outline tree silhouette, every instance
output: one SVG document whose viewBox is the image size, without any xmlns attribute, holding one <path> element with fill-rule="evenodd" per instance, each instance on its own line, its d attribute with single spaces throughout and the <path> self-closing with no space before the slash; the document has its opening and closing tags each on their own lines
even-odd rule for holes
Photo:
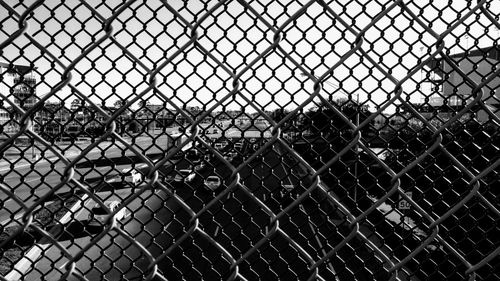
<svg viewBox="0 0 500 281">
<path fill-rule="evenodd" d="M 352 131 L 352 126 L 348 123 L 350 122 L 356 126 L 359 117 L 359 123 L 361 123 L 369 117 L 371 113 L 368 109 L 368 106 L 359 104 L 354 101 L 349 101 L 340 99 L 342 100 L 333 100 L 328 103 L 322 103 L 317 107 L 310 110 L 305 114 L 305 124 L 312 134 L 320 134 L 328 139 L 336 135 Z M 362 129 L 362 133 L 367 133 L 372 132 L 372 126 L 366 126 Z M 349 120 L 347 123 L 343 118 L 332 109 L 333 106 Z"/>
<path fill-rule="evenodd" d="M 80 98 L 75 98 L 71 103 L 71 110 L 73 111 L 77 111 L 83 106 L 82 104 L 82 100 L 78 99 Z"/>
<path fill-rule="evenodd" d="M 127 104 L 127 100 L 126 100 L 118 99 L 120 100 L 116 100 L 113 105 L 114 105 L 115 110 L 116 109 L 119 109 Z"/>
<path fill-rule="evenodd" d="M 278 108 L 273 111 L 272 110 L 271 117 L 275 122 L 279 122 L 286 117 L 289 112 L 288 110 L 282 108 Z"/>
</svg>

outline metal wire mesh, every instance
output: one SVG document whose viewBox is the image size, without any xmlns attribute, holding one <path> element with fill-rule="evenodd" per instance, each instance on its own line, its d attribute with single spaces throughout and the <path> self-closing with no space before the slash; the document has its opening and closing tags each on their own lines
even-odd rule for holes
<svg viewBox="0 0 500 281">
<path fill-rule="evenodd" d="M 287 280 L 500 280 L 499 178 L 500 94 L 499 1 L 428 1 L 422 4 L 408 1 L 97 1 L 0 1 L 1 189 L 1 280 Z"/>
</svg>

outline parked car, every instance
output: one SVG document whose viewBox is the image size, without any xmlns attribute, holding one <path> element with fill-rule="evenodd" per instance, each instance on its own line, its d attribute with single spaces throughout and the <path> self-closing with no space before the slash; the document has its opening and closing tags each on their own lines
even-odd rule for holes
<svg viewBox="0 0 500 281">
<path fill-rule="evenodd" d="M 213 176 L 208 176 L 204 181 L 204 186 L 208 189 L 212 191 L 213 191 L 220 187 L 221 183 L 220 177 L 216 176 L 211 175 Z"/>
<path fill-rule="evenodd" d="M 135 169 L 133 168 L 125 168 L 127 169 L 123 169 L 121 173 L 122 177 L 125 182 L 130 183 L 135 186 L 136 185 L 142 180 L 142 174 Z"/>
<path fill-rule="evenodd" d="M 227 161 L 232 162 L 237 155 L 238 157 L 238 153 L 234 151 L 231 151 L 227 153 L 224 157 Z"/>
<path fill-rule="evenodd" d="M 234 148 L 237 150 L 242 151 L 243 147 L 243 143 L 244 142 L 240 141 L 234 144 Z"/>
<path fill-rule="evenodd" d="M 207 162 L 205 161 L 201 161 L 199 164 L 194 167 L 195 171 L 196 171 L 200 172 L 205 170 L 207 167 Z"/>
<path fill-rule="evenodd" d="M 106 207 L 109 211 L 109 212 L 113 212 L 120 207 L 119 201 L 105 201 L 104 204 L 106 208 L 102 207 L 100 204 L 96 203 L 89 213 L 88 219 L 90 224 L 97 224 L 101 225 L 105 224 L 108 218 L 109 214 Z M 118 211 L 114 217 L 115 221 L 121 221 L 127 216 L 125 207 Z"/>
<path fill-rule="evenodd" d="M 185 155 L 187 159 L 194 163 L 198 163 L 201 159 L 201 156 L 198 150 L 194 149 L 191 149 L 187 151 Z"/>
<path fill-rule="evenodd" d="M 182 169 L 178 171 L 174 179 L 174 181 L 178 182 L 182 182 L 183 181 L 187 183 L 188 183 L 194 180 L 195 176 L 195 173 L 188 169 Z"/>
</svg>

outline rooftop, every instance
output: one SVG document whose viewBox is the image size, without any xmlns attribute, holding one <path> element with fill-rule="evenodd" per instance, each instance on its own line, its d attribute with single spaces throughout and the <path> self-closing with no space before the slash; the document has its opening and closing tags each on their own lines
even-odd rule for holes
<svg viewBox="0 0 500 281">
<path fill-rule="evenodd" d="M 469 57 L 467 58 L 474 57 L 481 57 L 488 58 L 493 60 L 500 61 L 500 46 L 489 46 L 491 47 L 482 48 L 460 53 L 457 53 L 449 56 L 452 60 L 456 60 L 462 58 Z M 444 58 L 440 57 L 432 60 L 427 63 L 427 67 L 441 77 L 443 76 L 443 72 L 444 68 L 443 64 Z"/>
<path fill-rule="evenodd" d="M 37 69 L 37 67 L 32 66 L 20 65 L 12 64 L 1 62 L 0 63 L 0 68 L 5 68 L 7 72 L 8 73 L 13 74 L 17 74 L 24 75 L 32 71 Z"/>
</svg>

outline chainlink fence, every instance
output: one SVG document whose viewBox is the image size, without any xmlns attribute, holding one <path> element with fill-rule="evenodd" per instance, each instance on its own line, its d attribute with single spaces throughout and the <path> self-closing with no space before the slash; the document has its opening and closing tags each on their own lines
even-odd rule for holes
<svg viewBox="0 0 500 281">
<path fill-rule="evenodd" d="M 34 1 L 0 1 L 0 112 L 1 280 L 496 280 L 500 279 L 499 176 L 500 150 L 500 93 L 499 1 L 293 1 L 144 1 Z"/>
</svg>

